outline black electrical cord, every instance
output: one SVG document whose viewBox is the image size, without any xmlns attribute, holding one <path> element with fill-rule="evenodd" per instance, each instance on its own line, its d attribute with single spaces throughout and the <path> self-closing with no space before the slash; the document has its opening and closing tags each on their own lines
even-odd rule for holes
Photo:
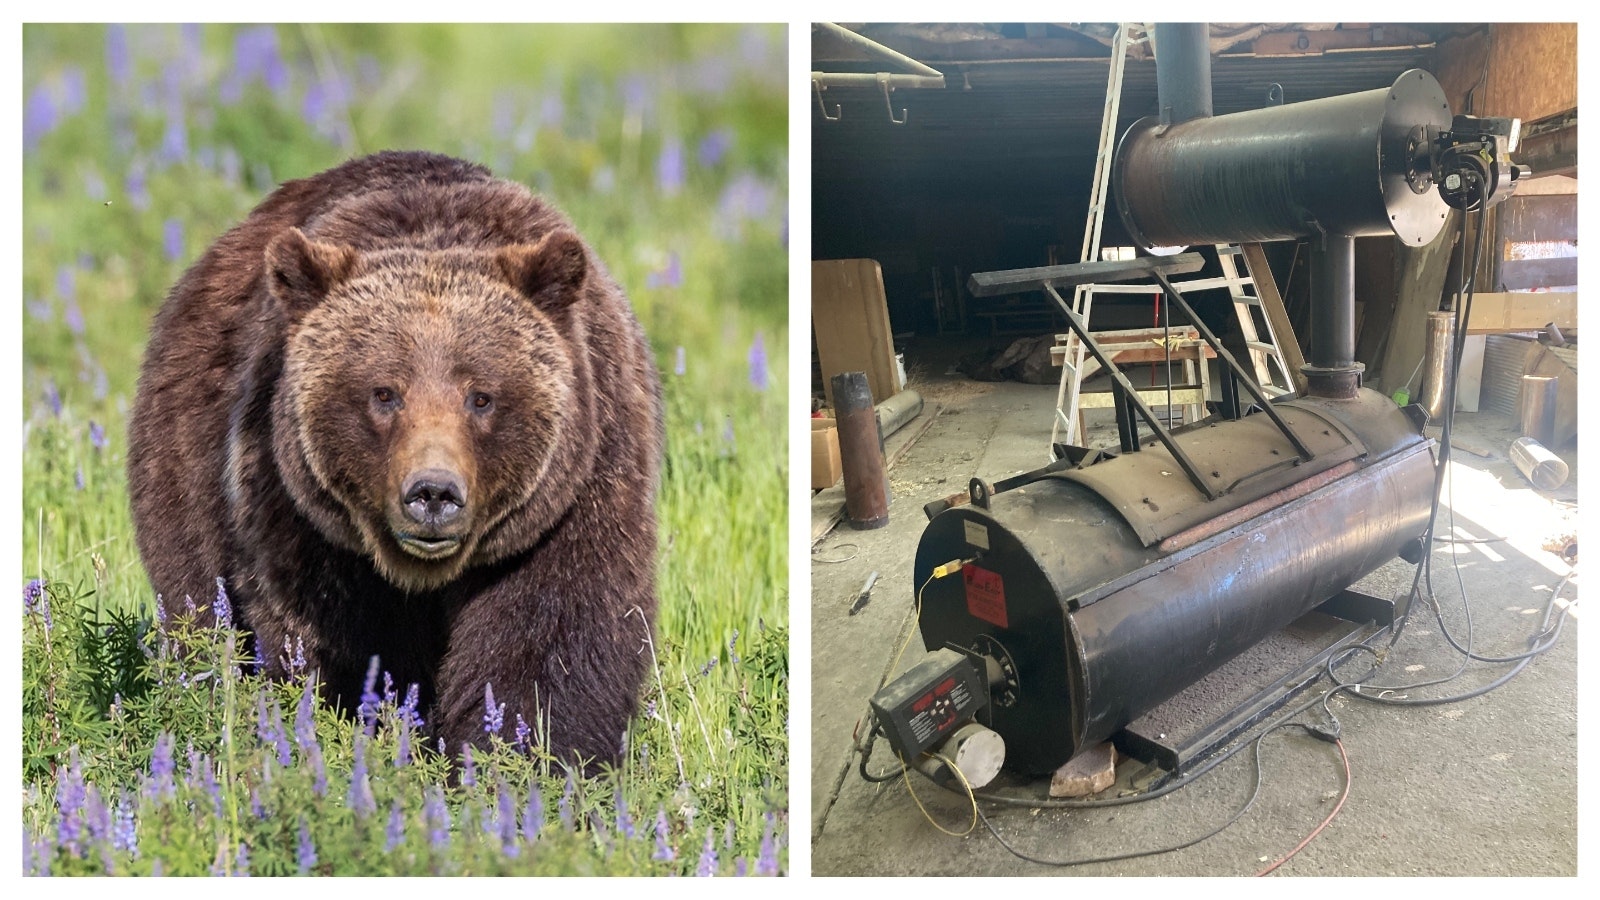
<svg viewBox="0 0 1600 900">
<path fill-rule="evenodd" d="M 1251 745 L 1254 749 L 1255 777 L 1252 791 L 1246 802 L 1223 823 L 1199 836 L 1174 845 L 1111 855 L 1065 860 L 1051 860 L 1029 855 L 1005 840 L 979 806 L 979 816 L 990 833 L 1009 853 L 1025 861 L 1053 867 L 1067 867 L 1132 859 L 1178 851 L 1202 842 L 1227 829 L 1251 809 L 1258 798 L 1263 781 L 1261 746 L 1266 737 L 1279 729 L 1292 726 L 1304 728 L 1311 735 L 1326 738 L 1313 727 L 1300 723 L 1281 721 L 1264 731 L 1248 744 L 1238 744 L 1238 748 Z M 1113 805 L 1103 801 L 1093 805 Z M 1347 768 L 1346 791 L 1349 787 Z M 1152 795 L 1143 799 L 1153 799 Z"/>
</svg>

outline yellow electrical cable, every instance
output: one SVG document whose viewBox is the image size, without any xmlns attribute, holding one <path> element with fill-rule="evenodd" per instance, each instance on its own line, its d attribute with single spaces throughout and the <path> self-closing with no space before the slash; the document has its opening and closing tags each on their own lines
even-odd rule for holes
<svg viewBox="0 0 1600 900">
<path fill-rule="evenodd" d="M 941 754 L 929 752 L 929 755 L 943 762 L 957 775 L 968 795 L 972 813 L 970 822 L 965 831 L 955 832 L 945 828 L 936 821 L 921 802 L 911 785 L 909 774 L 909 768 L 903 765 L 902 772 L 908 791 L 925 818 L 940 831 L 952 837 L 964 837 L 975 829 L 978 819 L 978 812 L 974 791 L 965 776 L 953 761 Z"/>
</svg>

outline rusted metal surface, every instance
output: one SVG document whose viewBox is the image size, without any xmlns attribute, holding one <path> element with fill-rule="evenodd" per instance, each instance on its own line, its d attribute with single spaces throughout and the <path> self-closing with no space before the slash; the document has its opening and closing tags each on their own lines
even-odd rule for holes
<svg viewBox="0 0 1600 900">
<path fill-rule="evenodd" d="M 1179 533 L 1161 542 L 1160 551 L 1171 553 L 1186 548 L 1323 487 L 1358 470 L 1359 466 L 1353 459 L 1327 470 Z"/>
<path fill-rule="evenodd" d="M 1282 240 L 1326 232 L 1360 237 L 1393 234 L 1412 247 L 1429 242 L 1444 224 L 1446 207 L 1437 190 L 1416 193 L 1406 178 L 1413 154 L 1408 146 L 1415 125 L 1449 129 L 1452 116 L 1438 83 L 1426 72 L 1411 69 L 1388 88 L 1193 120 L 1164 128 L 1156 117 L 1139 120 L 1125 132 L 1116 153 L 1113 178 L 1117 205 L 1125 226 L 1143 247 Z"/>
<path fill-rule="evenodd" d="M 844 372 L 833 377 L 832 384 L 839 435 L 841 460 L 846 499 L 846 519 L 852 527 L 862 530 L 879 528 L 888 524 L 888 480 L 877 419 L 867 378 L 864 372 Z"/>
<path fill-rule="evenodd" d="M 1185 482 L 1181 469 L 1163 446 L 1146 446 L 1140 453 L 1124 455 L 1081 470 L 1069 470 L 1050 477 L 1081 483 L 1105 499 L 1132 529 L 1142 544 L 1149 546 L 1343 462 L 1368 453 L 1368 448 L 1338 420 L 1291 402 L 1276 405 L 1279 413 L 1315 454 L 1311 462 L 1301 462 L 1292 445 L 1267 417 L 1258 414 L 1233 422 L 1223 421 L 1173 435 L 1173 440 L 1187 452 L 1217 496 L 1214 501 Z"/>
<path fill-rule="evenodd" d="M 1395 405 L 1370 390 L 1353 401 L 1303 400 L 1284 405 L 1296 419 L 1322 418 L 1329 432 L 1367 452 L 1254 496 L 1252 501 L 1279 494 L 1259 512 L 1172 551 L 1145 542 L 1111 502 L 1068 472 L 990 496 L 987 507 L 965 506 L 935 516 L 919 543 L 913 576 L 919 587 L 937 566 L 954 559 L 970 560 L 961 577 L 931 580 L 924 591 L 920 625 L 928 648 L 957 647 L 1008 660 L 1016 674 L 1008 701 L 994 705 L 992 727 L 1006 739 L 1009 767 L 1027 773 L 1049 773 L 1081 748 L 1096 745 L 1148 710 L 1399 554 L 1424 531 L 1432 496 L 1433 445 Z M 1254 416 L 1196 431 L 1256 433 L 1254 440 L 1283 440 L 1273 428 Z M 1125 468 L 1156 456 L 1149 451 L 1099 463 L 1091 468 Z M 1287 494 L 1293 485 L 1324 472 L 1327 480 Z"/>
</svg>

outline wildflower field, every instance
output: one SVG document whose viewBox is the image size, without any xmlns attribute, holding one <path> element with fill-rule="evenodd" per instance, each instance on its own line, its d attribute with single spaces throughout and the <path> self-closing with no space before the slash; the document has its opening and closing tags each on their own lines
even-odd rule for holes
<svg viewBox="0 0 1600 900">
<path fill-rule="evenodd" d="M 23 219 L 22 871 L 39 875 L 522 874 L 773 875 L 786 873 L 789 838 L 785 387 L 787 300 L 787 48 L 783 26 L 84 26 L 24 28 Z M 659 501 L 661 602 L 646 693 L 618 770 L 587 778 L 567 772 L 486 696 L 484 726 L 491 747 L 454 766 L 427 737 L 426 711 L 376 663 L 361 707 L 340 713 L 313 701 L 315 672 L 272 683 L 254 674 L 250 636 L 180 620 L 161 624 L 134 542 L 125 486 L 126 425 L 149 321 L 181 271 L 278 184 L 379 149 L 425 149 L 467 158 L 543 193 L 567 213 L 625 289 L 654 345 L 666 392 L 667 448 Z"/>
</svg>

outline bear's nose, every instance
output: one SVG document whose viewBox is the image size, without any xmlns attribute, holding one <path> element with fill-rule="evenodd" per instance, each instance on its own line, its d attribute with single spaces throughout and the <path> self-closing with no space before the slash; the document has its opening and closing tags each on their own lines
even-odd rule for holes
<svg viewBox="0 0 1600 900">
<path fill-rule="evenodd" d="M 413 474 L 405 483 L 402 502 L 407 517 L 418 524 L 436 527 L 447 525 L 460 515 L 465 505 L 464 492 L 457 476 L 444 470 L 428 469 Z"/>
</svg>

